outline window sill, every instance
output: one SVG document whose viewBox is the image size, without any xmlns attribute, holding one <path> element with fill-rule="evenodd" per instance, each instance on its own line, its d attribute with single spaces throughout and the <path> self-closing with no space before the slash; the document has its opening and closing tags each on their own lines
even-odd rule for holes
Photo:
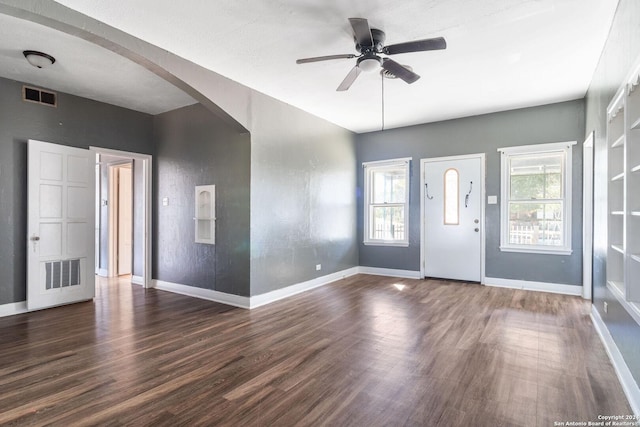
<svg viewBox="0 0 640 427">
<path fill-rule="evenodd" d="M 561 248 L 552 248 L 530 247 L 508 246 L 500 246 L 500 250 L 503 252 L 529 253 L 537 254 L 552 255 L 562 255 L 566 256 L 571 255 L 573 251 L 571 249 Z"/>
<path fill-rule="evenodd" d="M 379 246 L 400 247 L 408 247 L 410 243 L 406 242 L 396 242 L 374 241 L 365 241 L 362 243 L 366 246 Z"/>
</svg>

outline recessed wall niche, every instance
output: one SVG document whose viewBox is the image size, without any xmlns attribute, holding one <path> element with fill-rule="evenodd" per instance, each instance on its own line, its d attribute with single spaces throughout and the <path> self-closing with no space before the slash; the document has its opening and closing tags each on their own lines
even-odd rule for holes
<svg viewBox="0 0 640 427">
<path fill-rule="evenodd" d="M 203 185 L 195 187 L 195 215 L 194 219 L 195 225 L 195 243 L 215 244 L 215 185 Z"/>
</svg>

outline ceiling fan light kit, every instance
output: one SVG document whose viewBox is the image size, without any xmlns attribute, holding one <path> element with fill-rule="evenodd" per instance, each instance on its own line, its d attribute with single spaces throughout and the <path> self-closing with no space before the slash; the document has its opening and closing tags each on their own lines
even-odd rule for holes
<svg viewBox="0 0 640 427">
<path fill-rule="evenodd" d="M 382 62 L 381 58 L 374 56 L 370 57 L 360 57 L 357 61 L 357 65 L 362 71 L 366 72 L 370 72 L 375 70 L 381 66 Z"/>
<path fill-rule="evenodd" d="M 342 54 L 299 59 L 295 62 L 299 64 L 338 59 L 350 59 L 357 58 L 356 64 L 338 87 L 336 91 L 345 91 L 349 89 L 362 71 L 369 72 L 382 68 L 381 73 L 384 78 L 399 78 L 410 84 L 418 80 L 420 76 L 412 71 L 411 67 L 400 64 L 393 60 L 379 55 L 392 55 L 406 53 L 446 49 L 446 40 L 441 37 L 412 41 L 387 46 L 383 45 L 386 38 L 385 33 L 378 29 L 370 28 L 367 20 L 363 18 L 348 18 L 354 33 L 355 48 L 359 55 L 351 54 Z"/>
</svg>

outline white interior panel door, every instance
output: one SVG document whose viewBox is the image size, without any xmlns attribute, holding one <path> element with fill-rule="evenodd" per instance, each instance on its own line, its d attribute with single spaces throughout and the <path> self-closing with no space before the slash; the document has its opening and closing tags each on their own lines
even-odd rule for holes
<svg viewBox="0 0 640 427">
<path fill-rule="evenodd" d="M 118 167 L 118 174 L 118 253 L 117 257 L 118 261 L 118 275 L 126 275 L 131 274 L 132 270 L 132 175 L 132 169 L 129 167 Z"/>
<path fill-rule="evenodd" d="M 94 191 L 95 187 L 94 157 L 89 150 L 30 140 L 28 146 L 28 207 L 27 304 L 28 310 L 34 310 L 91 299 L 95 293 L 95 254 L 94 239 L 95 217 Z"/>
<path fill-rule="evenodd" d="M 481 282 L 482 242 L 482 158 L 471 158 L 440 160 L 436 159 L 424 161 L 424 182 L 425 186 L 424 209 L 424 266 L 425 276 L 478 282 Z"/>
</svg>

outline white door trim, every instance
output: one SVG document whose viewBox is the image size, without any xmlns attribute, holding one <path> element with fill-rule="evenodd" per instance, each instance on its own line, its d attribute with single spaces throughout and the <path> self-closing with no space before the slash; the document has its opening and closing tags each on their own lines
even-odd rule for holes
<svg viewBox="0 0 640 427">
<path fill-rule="evenodd" d="M 147 288 L 152 286 L 151 280 L 152 262 L 152 162 L 152 155 L 103 148 L 91 146 L 90 150 L 98 154 L 113 156 L 118 156 L 139 161 L 142 165 L 144 182 L 143 187 L 144 208 L 143 221 L 144 236 L 145 236 L 143 247 L 143 258 L 144 262 L 142 278 L 142 285 Z"/>
<path fill-rule="evenodd" d="M 485 258 L 486 246 L 485 242 L 486 238 L 485 229 L 485 198 L 486 168 L 485 153 L 472 154 L 421 159 L 420 162 L 420 258 L 420 276 L 425 277 L 425 232 L 425 168 L 428 163 L 435 162 L 455 160 L 476 159 L 480 159 L 481 165 L 481 176 L 482 176 L 480 188 L 481 212 L 480 224 L 481 254 L 481 261 L 480 259 L 481 269 L 480 280 L 481 284 L 485 284 Z"/>
<path fill-rule="evenodd" d="M 592 131 L 583 144 L 583 281 L 582 298 L 592 300 L 592 271 L 593 249 L 593 167 L 594 146 L 595 132 Z"/>
</svg>

